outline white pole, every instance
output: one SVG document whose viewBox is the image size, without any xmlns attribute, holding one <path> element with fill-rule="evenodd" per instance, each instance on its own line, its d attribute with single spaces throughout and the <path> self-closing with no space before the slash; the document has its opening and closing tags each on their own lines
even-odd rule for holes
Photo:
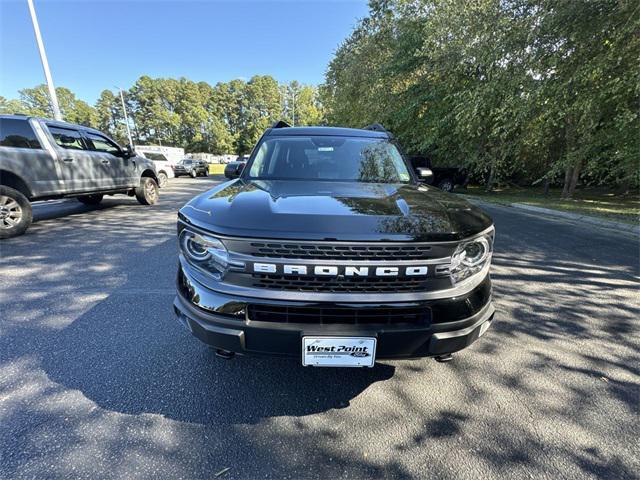
<svg viewBox="0 0 640 480">
<path fill-rule="evenodd" d="M 296 97 L 295 92 L 292 88 L 293 105 L 292 114 L 292 127 L 295 127 L 295 99 Z"/>
<path fill-rule="evenodd" d="M 42 64 L 49 92 L 51 106 L 52 108 L 55 120 L 61 121 L 62 117 L 59 106 L 55 89 L 50 71 L 48 62 L 36 14 L 35 9 L 33 4 L 33 0 L 27 0 L 37 43 Z"/>
<path fill-rule="evenodd" d="M 128 118 L 127 111 L 124 99 L 123 92 L 122 88 L 118 87 L 115 87 L 119 89 L 125 120 L 125 121 L 129 143 L 133 149 L 134 146 L 130 130 Z"/>
</svg>

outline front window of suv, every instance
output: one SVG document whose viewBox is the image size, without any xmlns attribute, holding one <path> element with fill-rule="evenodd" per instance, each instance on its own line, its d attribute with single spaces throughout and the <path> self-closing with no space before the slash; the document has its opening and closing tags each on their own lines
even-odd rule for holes
<svg viewBox="0 0 640 480">
<path fill-rule="evenodd" d="M 359 137 L 325 136 L 288 136 L 280 137 L 266 138 L 260 145 L 251 164 L 248 175 L 251 179 L 274 180 L 316 180 L 379 183 L 408 183 L 411 178 L 406 165 L 396 146 L 386 139 Z"/>
</svg>

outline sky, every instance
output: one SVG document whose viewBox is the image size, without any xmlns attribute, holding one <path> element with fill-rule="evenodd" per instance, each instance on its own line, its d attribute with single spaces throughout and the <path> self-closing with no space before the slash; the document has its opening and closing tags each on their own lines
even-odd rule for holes
<svg viewBox="0 0 640 480">
<path fill-rule="evenodd" d="M 365 16 L 368 10 L 366 0 L 307 1 L 303 0 L 221 1 L 167 1 L 163 0 L 111 1 L 92 1 L 34 0 L 54 83 L 71 89 L 81 99 L 93 103 L 103 89 L 130 88 L 140 75 L 178 78 L 183 76 L 195 81 L 205 81 L 212 84 L 237 78 L 248 79 L 255 74 L 269 74 L 281 82 L 297 80 L 303 83 L 318 84 L 323 81 L 325 69 L 341 41 L 347 37 L 359 19 Z M 0 95 L 9 98 L 18 98 L 18 90 L 44 83 L 44 76 L 35 40 L 26 0 L 0 0 Z"/>
</svg>

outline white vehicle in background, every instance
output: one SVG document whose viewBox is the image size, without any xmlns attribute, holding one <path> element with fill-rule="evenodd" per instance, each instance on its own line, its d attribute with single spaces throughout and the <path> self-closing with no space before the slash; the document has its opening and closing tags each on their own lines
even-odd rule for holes
<svg viewBox="0 0 640 480">
<path fill-rule="evenodd" d="M 174 166 L 185 157 L 185 152 L 183 148 L 152 145 L 136 145 L 135 147 L 136 153 L 149 159 L 154 162 L 159 174 L 159 186 L 162 187 L 166 185 L 169 179 L 174 177 Z"/>
<path fill-rule="evenodd" d="M 164 154 L 152 152 L 142 152 L 136 147 L 136 153 L 154 162 L 157 171 L 158 185 L 161 189 L 168 184 L 168 180 L 175 177 L 174 171 L 175 163 L 171 163 Z"/>
</svg>

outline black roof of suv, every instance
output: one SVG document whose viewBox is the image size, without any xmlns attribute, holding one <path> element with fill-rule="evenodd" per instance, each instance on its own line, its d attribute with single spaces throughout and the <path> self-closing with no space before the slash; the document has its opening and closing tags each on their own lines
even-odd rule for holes
<svg viewBox="0 0 640 480">
<path fill-rule="evenodd" d="M 330 127 L 313 126 L 309 127 L 274 127 L 267 130 L 264 135 L 267 136 L 285 136 L 308 135 L 339 136 L 360 137 L 383 138 L 392 138 L 391 132 L 377 130 L 361 129 L 338 127 Z"/>
</svg>

